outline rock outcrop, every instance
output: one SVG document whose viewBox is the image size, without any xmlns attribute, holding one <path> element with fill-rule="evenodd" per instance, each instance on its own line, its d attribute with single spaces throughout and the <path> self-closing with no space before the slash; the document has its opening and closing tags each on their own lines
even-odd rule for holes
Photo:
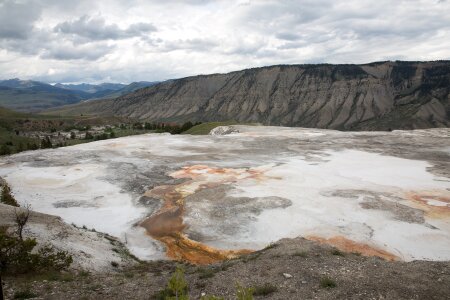
<svg viewBox="0 0 450 300">
<path fill-rule="evenodd" d="M 230 126 L 219 126 L 215 128 L 214 128 L 210 131 L 209 135 L 226 135 L 234 133 L 238 133 L 240 132 L 236 129 Z"/>
<path fill-rule="evenodd" d="M 202 75 L 164 82 L 115 99 L 89 102 L 64 108 L 65 114 L 82 113 L 134 117 L 142 120 L 174 122 L 193 121 L 212 121 L 235 120 L 241 122 L 257 122 L 267 125 L 277 125 L 340 129 L 345 130 L 377 130 L 445 127 L 449 126 L 450 104 L 450 61 L 438 61 L 434 62 L 381 62 L 362 65 L 282 65 L 250 69 L 223 74 Z"/>
</svg>

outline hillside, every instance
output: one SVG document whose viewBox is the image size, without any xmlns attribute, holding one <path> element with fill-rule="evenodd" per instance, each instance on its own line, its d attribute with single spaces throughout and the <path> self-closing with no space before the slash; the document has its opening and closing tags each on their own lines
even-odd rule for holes
<svg viewBox="0 0 450 300">
<path fill-rule="evenodd" d="M 194 76 L 162 83 L 115 99 L 64 107 L 53 112 L 63 114 L 72 114 L 86 113 L 90 114 L 127 116 L 154 121 L 214 121 L 235 120 L 239 122 L 258 122 L 268 125 L 298 126 L 350 130 L 384 130 L 398 128 L 410 129 L 448 126 L 450 110 L 450 61 L 439 61 L 437 62 L 383 62 L 360 65 L 284 65 L 250 69 L 230 73 Z"/>
<path fill-rule="evenodd" d="M 23 112 L 37 112 L 48 108 L 70 104 L 77 103 L 88 96 L 87 93 L 80 91 L 74 91 L 52 86 L 52 85 L 36 81 L 15 79 L 6 80 L 0 81 L 0 106 Z"/>
<path fill-rule="evenodd" d="M 26 80 L 21 80 L 17 79 L 0 80 L 0 105 L 13 110 L 23 112 L 38 112 L 47 109 L 70 104 L 75 104 L 88 99 L 96 99 L 115 98 L 137 90 L 141 88 L 156 84 L 158 82 L 134 82 L 128 85 L 113 83 L 104 83 L 96 85 L 90 84 L 59 84 L 52 85 L 38 81 Z"/>
<path fill-rule="evenodd" d="M 149 87 L 157 84 L 160 82 L 153 82 L 141 81 L 139 82 L 133 82 L 128 85 L 124 86 L 123 87 L 119 89 L 114 91 L 110 91 L 109 93 L 105 93 L 102 95 L 96 95 L 95 99 L 96 98 L 102 99 L 111 98 L 116 98 L 133 92 L 142 88 Z"/>
<path fill-rule="evenodd" d="M 93 94 L 98 92 L 105 91 L 115 91 L 121 89 L 126 86 L 125 84 L 111 83 L 104 83 L 96 85 L 92 84 L 83 83 L 79 84 L 64 84 L 58 83 L 53 86 L 57 87 L 62 88 L 70 90 L 80 91 Z"/>
</svg>

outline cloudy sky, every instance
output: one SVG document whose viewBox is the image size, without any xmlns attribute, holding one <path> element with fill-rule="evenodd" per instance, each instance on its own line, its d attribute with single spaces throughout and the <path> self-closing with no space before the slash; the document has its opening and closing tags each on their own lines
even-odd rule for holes
<svg viewBox="0 0 450 300">
<path fill-rule="evenodd" d="M 450 59 L 450 0 L 375 0 L 298 0 L 294 1 L 248 0 L 150 0 L 104 1 L 84 0 L 70 1 L 48 0 L 0 0 L 0 79 L 13 78 L 34 79 L 49 82 L 129 82 L 142 80 L 153 81 L 202 74 L 231 71 L 251 67 L 279 64 L 318 63 L 362 63 L 384 60 L 425 60 Z"/>
</svg>

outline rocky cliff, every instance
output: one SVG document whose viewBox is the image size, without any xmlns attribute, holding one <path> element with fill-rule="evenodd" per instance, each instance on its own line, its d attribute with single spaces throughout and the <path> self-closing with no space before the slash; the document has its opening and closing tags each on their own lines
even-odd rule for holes
<svg viewBox="0 0 450 300">
<path fill-rule="evenodd" d="M 437 61 L 435 62 L 383 62 L 360 65 L 283 65 L 250 69 L 230 73 L 194 76 L 166 82 L 114 99 L 89 102 L 65 108 L 65 114 L 82 113 L 128 116 L 151 121 L 210 121 L 235 120 L 241 122 L 258 122 L 268 125 L 275 125 L 329 128 L 348 130 L 369 130 L 406 129 L 450 126 L 450 61 Z"/>
</svg>

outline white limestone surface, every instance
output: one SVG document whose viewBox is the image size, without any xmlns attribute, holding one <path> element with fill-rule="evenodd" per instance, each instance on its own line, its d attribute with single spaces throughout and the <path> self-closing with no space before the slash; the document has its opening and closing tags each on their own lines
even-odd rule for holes
<svg viewBox="0 0 450 300">
<path fill-rule="evenodd" d="M 315 129 L 267 127 L 236 127 L 239 133 L 222 136 L 202 136 L 151 134 L 101 141 L 57 149 L 30 151 L 0 159 L 0 174 L 10 185 L 18 201 L 31 204 L 34 210 L 60 216 L 67 222 L 109 233 L 124 241 L 133 253 L 144 259 L 158 259 L 165 256 L 162 245 L 148 236 L 142 228 L 136 225 L 140 220 L 156 212 L 160 203 L 153 198 L 141 203 L 144 192 L 158 185 L 181 184 L 169 175 L 185 167 L 201 165 L 217 169 L 224 168 L 241 170 L 235 178 L 225 178 L 218 172 L 201 171 L 201 179 L 185 186 L 185 192 L 196 195 L 208 183 L 226 186 L 226 194 L 215 197 L 199 197 L 186 204 L 186 233 L 193 238 L 210 245 L 226 249 L 252 248 L 259 249 L 281 238 L 298 236 L 327 238 L 339 236 L 389 252 L 401 259 L 450 260 L 450 179 L 446 174 L 450 154 L 449 129 L 385 133 L 368 132 L 350 133 Z M 263 175 L 256 178 L 247 175 L 256 170 Z M 410 195 L 420 195 L 417 201 Z"/>
</svg>

